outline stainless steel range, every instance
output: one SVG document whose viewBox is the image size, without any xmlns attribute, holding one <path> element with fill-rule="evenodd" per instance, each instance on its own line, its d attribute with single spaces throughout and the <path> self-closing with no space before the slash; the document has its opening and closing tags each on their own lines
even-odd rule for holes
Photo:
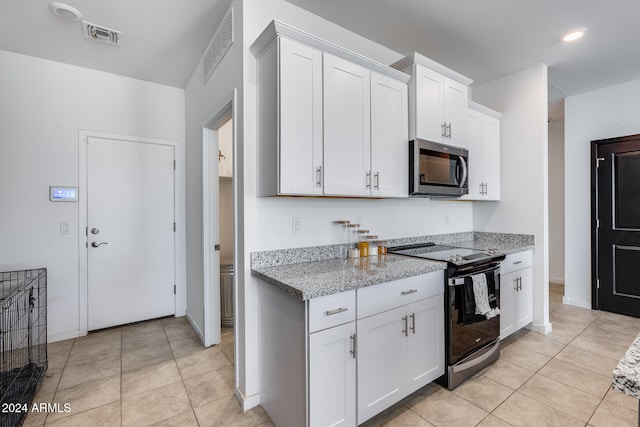
<svg viewBox="0 0 640 427">
<path fill-rule="evenodd" d="M 499 300 L 500 288 L 500 263 L 506 256 L 495 249 L 480 250 L 424 243 L 424 244 L 390 247 L 388 251 L 395 254 L 447 262 L 448 266 L 445 278 L 445 321 L 446 353 L 447 371 L 437 381 L 451 390 L 498 358 L 500 345 L 499 337 L 500 329 Z"/>
</svg>

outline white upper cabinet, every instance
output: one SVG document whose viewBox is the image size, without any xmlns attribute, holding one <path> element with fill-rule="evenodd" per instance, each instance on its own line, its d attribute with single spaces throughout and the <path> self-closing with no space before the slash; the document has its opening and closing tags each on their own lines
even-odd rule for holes
<svg viewBox="0 0 640 427">
<path fill-rule="evenodd" d="M 468 200 L 500 200 L 501 192 L 500 180 L 501 176 L 500 167 L 500 118 L 501 114 L 473 102 L 469 102 L 470 107 L 467 111 L 467 130 L 466 147 L 469 151 L 469 194 L 461 198 Z"/>
<path fill-rule="evenodd" d="M 338 57 L 324 53 L 324 165 L 325 169 L 324 182 L 326 195 L 355 196 L 367 196 L 371 194 L 371 104 L 370 73 L 369 69 Z"/>
<path fill-rule="evenodd" d="M 408 75 L 300 31 L 274 20 L 250 47 L 256 58 L 257 75 L 258 196 L 291 195 L 361 197 L 408 197 Z"/>
<path fill-rule="evenodd" d="M 411 74 L 409 97 L 409 140 L 417 138 L 457 146 L 465 147 L 466 119 L 466 113 L 468 98 L 468 87 L 473 81 L 421 55 L 415 53 L 395 63 L 392 67 Z"/>
<path fill-rule="evenodd" d="M 279 130 L 280 138 L 278 154 L 279 194 L 298 194 L 317 195 L 322 194 L 322 164 L 323 123 L 322 108 L 323 103 L 322 52 L 318 50 L 285 38 L 279 38 L 279 74 L 278 79 L 279 95 Z"/>
<path fill-rule="evenodd" d="M 372 195 L 376 197 L 408 197 L 408 88 L 406 83 L 372 71 L 371 76 L 371 153 Z"/>
</svg>

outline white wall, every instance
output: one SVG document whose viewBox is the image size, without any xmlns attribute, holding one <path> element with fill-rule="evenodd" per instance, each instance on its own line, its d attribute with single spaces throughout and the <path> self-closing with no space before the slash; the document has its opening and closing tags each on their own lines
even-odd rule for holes
<svg viewBox="0 0 640 427">
<path fill-rule="evenodd" d="M 566 98 L 565 103 L 565 184 L 566 190 L 565 199 L 565 303 L 591 308 L 591 183 L 591 162 L 590 157 L 591 141 L 640 133 L 640 79 L 629 82 Z"/>
<path fill-rule="evenodd" d="M 551 331 L 548 315 L 548 284 L 549 274 L 548 255 L 549 251 L 548 232 L 548 161 L 547 66 L 541 64 L 473 88 L 473 100 L 503 113 L 501 124 L 501 203 L 478 203 L 474 208 L 474 230 L 479 231 L 533 234 L 535 238 L 535 250 L 533 256 L 533 329 L 546 334 Z"/>
<path fill-rule="evenodd" d="M 237 159 L 242 159 L 243 141 L 242 95 L 243 91 L 243 0 L 234 0 L 232 4 L 234 11 L 234 42 L 205 85 L 203 81 L 202 59 L 196 68 L 186 87 L 186 158 L 187 172 L 186 176 L 187 220 L 187 316 L 201 335 L 204 331 L 204 273 L 203 224 L 203 129 L 208 123 L 225 105 L 236 88 L 238 95 L 237 105 L 238 115 L 233 117 L 237 131 L 234 162 L 234 185 L 238 187 L 241 196 L 236 201 L 236 215 L 240 223 L 236 231 L 239 236 L 239 244 L 234 250 L 242 254 L 244 249 L 243 234 L 243 165 Z M 236 393 L 247 396 L 245 366 L 246 354 L 244 316 L 244 289 L 245 261 L 248 257 L 241 256 L 235 258 L 234 274 L 238 283 L 236 313 L 236 364 L 235 369 Z M 217 150 L 209 160 L 217 166 Z"/>
<path fill-rule="evenodd" d="M 257 282 L 250 274 L 249 252 L 271 249 L 320 245 L 333 243 L 331 229 L 334 220 L 361 218 L 362 225 L 382 237 L 401 237 L 435 233 L 472 231 L 473 204 L 466 202 L 436 202 L 422 199 L 402 200 L 382 200 L 307 198 L 256 198 L 256 90 L 255 59 L 248 50 L 250 46 L 271 20 L 276 19 L 386 64 L 394 63 L 401 55 L 323 19 L 281 0 L 244 0 L 244 71 L 245 75 L 243 117 L 243 157 L 241 161 L 244 168 L 244 195 L 245 259 L 242 303 L 244 312 L 245 346 L 244 360 L 246 373 L 244 379 L 245 391 L 249 396 L 259 391 L 258 365 Z M 294 236 L 291 232 L 291 216 L 302 217 L 302 234 Z"/>
<path fill-rule="evenodd" d="M 48 200 L 49 186 L 79 186 L 79 129 L 176 141 L 178 150 L 183 151 L 184 131 L 184 90 L 4 51 L 0 52 L 0 186 L 2 199 L 0 211 L 0 270 L 43 267 L 48 268 L 48 338 L 52 341 L 78 336 L 81 326 L 79 322 L 79 241 L 84 238 L 84 230 L 79 230 L 79 203 L 53 203 Z M 60 221 L 71 224 L 71 234 L 60 234 Z M 87 197 L 82 188 L 79 197 Z"/>
<path fill-rule="evenodd" d="M 549 209 L 549 281 L 556 283 L 564 284 L 564 204 L 565 196 L 564 173 L 564 121 L 552 121 L 549 125 Z"/>
</svg>

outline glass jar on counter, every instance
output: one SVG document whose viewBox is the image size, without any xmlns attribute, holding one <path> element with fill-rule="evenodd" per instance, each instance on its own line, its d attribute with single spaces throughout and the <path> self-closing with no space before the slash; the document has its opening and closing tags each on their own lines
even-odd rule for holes
<svg viewBox="0 0 640 427">
<path fill-rule="evenodd" d="M 368 235 L 367 234 L 366 239 L 368 241 L 369 251 L 369 256 L 377 256 L 378 254 L 378 236 L 374 235 Z"/>
<path fill-rule="evenodd" d="M 369 255 L 369 241 L 366 236 L 369 232 L 369 230 L 358 230 L 359 239 L 358 240 L 358 245 L 359 253 L 360 257 L 368 257 Z"/>
<path fill-rule="evenodd" d="M 360 225 L 356 223 L 348 223 L 349 235 L 349 245 L 348 258 L 359 258 L 360 254 L 358 246 L 359 239 L 359 235 L 358 233 Z"/>
<path fill-rule="evenodd" d="M 381 255 L 386 255 L 387 253 L 387 241 L 385 240 L 378 240 L 377 242 L 378 254 Z"/>
</svg>

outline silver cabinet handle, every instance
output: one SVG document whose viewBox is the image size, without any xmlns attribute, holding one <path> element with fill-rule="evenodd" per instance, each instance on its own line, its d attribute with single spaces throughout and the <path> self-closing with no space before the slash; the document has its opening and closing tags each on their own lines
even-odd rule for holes
<svg viewBox="0 0 640 427">
<path fill-rule="evenodd" d="M 325 315 L 329 316 L 348 311 L 348 308 L 336 308 L 338 309 L 330 310 L 325 312 Z"/>
<path fill-rule="evenodd" d="M 402 319 L 404 322 L 404 328 L 401 332 L 405 334 L 405 336 L 408 336 L 408 316 L 403 316 Z"/>
<path fill-rule="evenodd" d="M 403 295 L 407 295 L 418 292 L 416 289 L 410 289 L 412 290 L 402 291 L 401 294 Z"/>
<path fill-rule="evenodd" d="M 513 264 L 514 265 L 520 264 L 524 262 L 521 260 L 517 261 L 514 261 Z"/>
<path fill-rule="evenodd" d="M 452 137 L 451 128 L 451 124 L 450 122 L 447 126 L 447 138 L 451 139 L 450 138 Z"/>
<path fill-rule="evenodd" d="M 354 334 L 353 334 L 350 336 L 351 344 L 350 354 L 351 353 L 353 358 L 355 359 L 356 357 L 356 335 Z"/>
<path fill-rule="evenodd" d="M 96 248 L 102 245 L 105 245 L 109 243 L 107 242 L 98 242 L 94 241 L 91 243 L 91 247 Z"/>
<path fill-rule="evenodd" d="M 415 313 L 413 313 L 409 316 L 412 318 L 412 325 L 411 329 L 414 335 L 416 332 L 416 319 L 415 321 L 416 316 Z"/>
<path fill-rule="evenodd" d="M 368 171 L 366 174 L 366 188 L 369 189 L 371 188 L 371 171 Z"/>
<path fill-rule="evenodd" d="M 322 175 L 322 166 L 318 166 L 316 169 L 316 185 L 317 187 L 321 187 Z"/>
<path fill-rule="evenodd" d="M 518 278 L 515 278 L 513 279 L 515 284 L 514 289 L 517 293 L 518 289 Z"/>
<path fill-rule="evenodd" d="M 446 137 L 446 132 L 447 126 L 446 122 L 443 122 L 441 126 L 441 135 L 442 137 Z"/>
<path fill-rule="evenodd" d="M 379 189 L 379 172 L 375 172 L 374 177 L 374 189 Z"/>
</svg>

